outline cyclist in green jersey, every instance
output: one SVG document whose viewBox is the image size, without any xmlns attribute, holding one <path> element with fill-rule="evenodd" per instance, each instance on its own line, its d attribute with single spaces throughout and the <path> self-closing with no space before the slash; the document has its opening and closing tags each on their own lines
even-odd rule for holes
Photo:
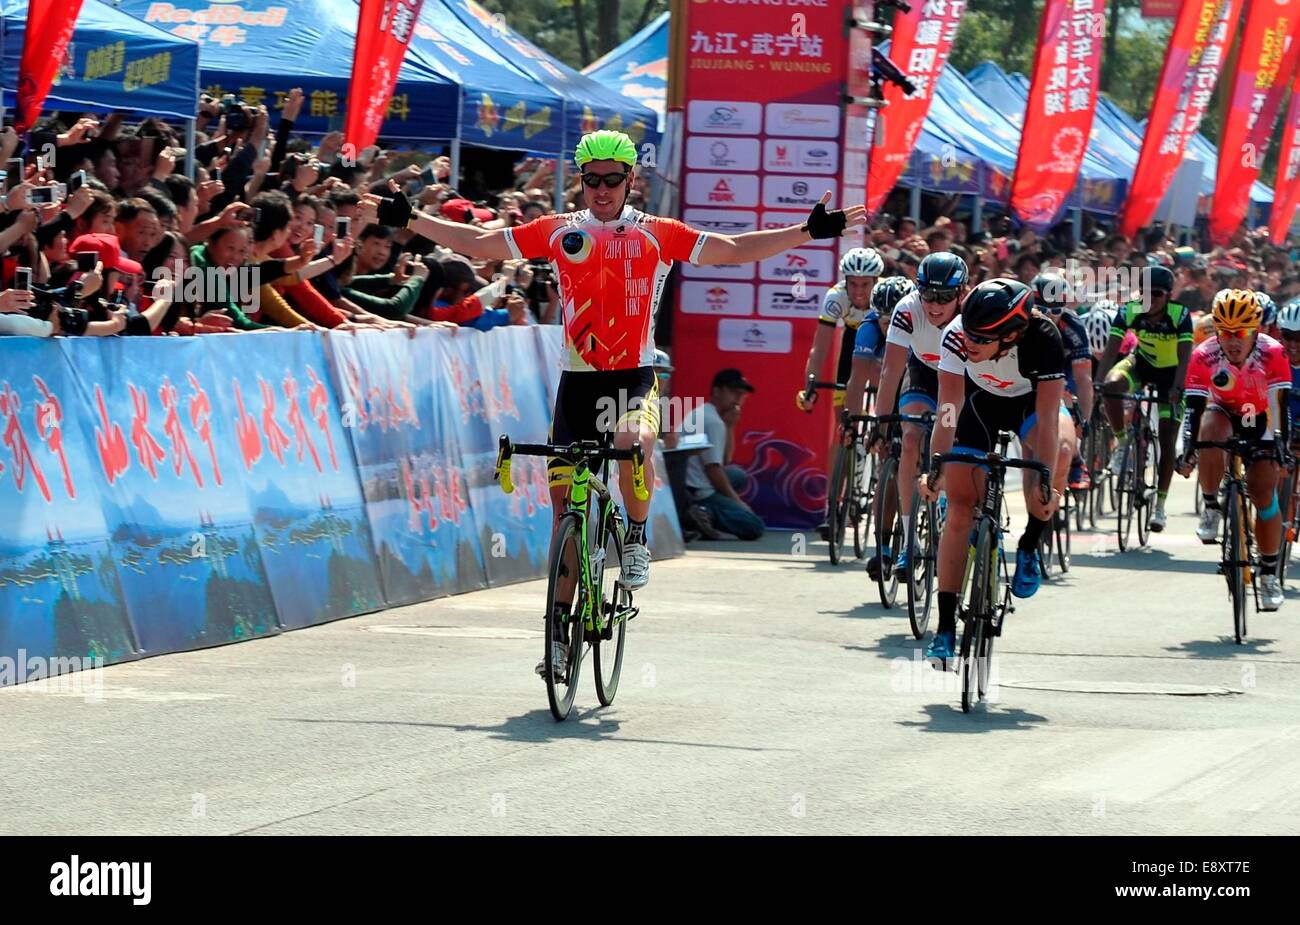
<svg viewBox="0 0 1300 925">
<path fill-rule="evenodd" d="M 1165 502 L 1174 471 L 1176 441 L 1184 410 L 1184 382 L 1193 347 L 1193 323 L 1190 311 L 1184 306 L 1170 300 L 1174 284 L 1173 273 L 1164 266 L 1143 269 L 1142 298 L 1127 303 L 1120 308 L 1111 327 L 1109 343 L 1099 366 L 1098 377 L 1104 384 L 1105 408 L 1112 429 L 1119 437 L 1110 461 L 1110 469 L 1117 470 L 1121 464 L 1128 435 L 1123 401 L 1119 396 L 1138 392 L 1149 383 L 1157 388 L 1159 400 L 1159 471 L 1157 503 L 1149 524 L 1154 532 L 1162 531 L 1166 523 Z M 1129 330 L 1136 332 L 1138 347 L 1119 363 L 1115 362 L 1122 341 Z"/>
</svg>

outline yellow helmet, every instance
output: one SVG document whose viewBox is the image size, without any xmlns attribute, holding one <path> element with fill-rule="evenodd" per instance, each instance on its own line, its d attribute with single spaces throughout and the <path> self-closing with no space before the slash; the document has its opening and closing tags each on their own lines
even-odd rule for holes
<svg viewBox="0 0 1300 925">
<path fill-rule="evenodd" d="M 1263 312 L 1253 292 L 1246 290 L 1225 290 L 1220 291 L 1215 297 L 1212 310 L 1213 322 L 1216 331 L 1227 331 L 1256 329 L 1261 325 Z"/>
</svg>

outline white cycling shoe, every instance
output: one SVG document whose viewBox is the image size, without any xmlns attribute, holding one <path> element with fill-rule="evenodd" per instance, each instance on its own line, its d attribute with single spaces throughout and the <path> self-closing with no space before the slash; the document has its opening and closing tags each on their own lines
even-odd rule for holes
<svg viewBox="0 0 1300 925">
<path fill-rule="evenodd" d="M 1219 537 L 1222 518 L 1222 511 L 1215 509 L 1207 508 L 1203 509 L 1200 522 L 1197 528 L 1196 533 L 1201 542 L 1208 545 L 1215 543 Z"/>
<path fill-rule="evenodd" d="M 1283 602 L 1284 596 L 1277 574 L 1259 575 L 1260 586 L 1261 610 L 1266 611 L 1277 611 Z"/>
<path fill-rule="evenodd" d="M 642 588 L 648 583 L 650 562 L 650 552 L 647 546 L 643 544 L 632 544 L 625 547 L 622 554 L 622 564 L 620 582 L 627 590 L 636 590 Z"/>
<path fill-rule="evenodd" d="M 553 674 L 556 681 L 563 681 L 566 675 L 568 648 L 566 644 L 557 641 L 553 643 L 552 662 L 555 667 Z M 535 673 L 540 677 L 545 678 L 547 664 L 546 660 L 542 660 L 535 666 Z"/>
</svg>

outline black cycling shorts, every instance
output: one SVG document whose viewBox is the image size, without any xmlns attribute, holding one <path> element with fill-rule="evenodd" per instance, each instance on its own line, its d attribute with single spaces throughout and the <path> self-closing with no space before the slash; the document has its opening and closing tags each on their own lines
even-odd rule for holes
<svg viewBox="0 0 1300 925">
<path fill-rule="evenodd" d="M 577 441 L 594 440 L 623 428 L 649 427 L 658 433 L 660 417 L 658 383 L 654 368 L 648 366 L 625 370 L 603 371 L 566 371 L 561 374 L 550 435 L 550 443 L 563 445 Z M 574 468 L 566 460 L 551 458 L 548 462 L 549 483 L 552 487 L 567 484 Z"/>
</svg>

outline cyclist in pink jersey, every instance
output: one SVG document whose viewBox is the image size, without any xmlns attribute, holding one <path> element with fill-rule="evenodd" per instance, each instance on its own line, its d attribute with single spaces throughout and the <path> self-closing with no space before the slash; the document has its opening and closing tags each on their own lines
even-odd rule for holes
<svg viewBox="0 0 1300 925">
<path fill-rule="evenodd" d="M 467 256 L 490 259 L 547 258 L 552 265 L 562 305 L 570 361 L 558 387 L 551 437 L 554 444 L 589 439 L 613 431 L 615 447 L 626 449 L 639 441 L 649 470 L 658 430 L 657 392 L 653 367 L 655 313 L 673 261 L 688 261 L 697 265 L 749 263 L 773 256 L 812 240 L 841 237 L 847 227 L 865 224 L 865 208 L 859 204 L 843 210 L 827 210 L 828 191 L 803 224 L 735 235 L 705 233 L 675 220 L 648 215 L 625 205 L 638 160 L 637 147 L 624 132 L 600 131 L 583 136 L 575 150 L 575 163 L 581 172 L 587 208 L 577 212 L 543 217 L 516 228 L 485 230 L 420 212 L 408 224 L 418 233 Z M 631 463 L 620 463 L 620 480 L 629 523 L 620 582 L 633 590 L 648 582 L 649 553 L 644 536 L 650 501 L 638 501 L 632 490 Z M 551 488 L 555 511 L 561 510 L 572 470 L 559 460 L 550 460 Z"/>
</svg>

